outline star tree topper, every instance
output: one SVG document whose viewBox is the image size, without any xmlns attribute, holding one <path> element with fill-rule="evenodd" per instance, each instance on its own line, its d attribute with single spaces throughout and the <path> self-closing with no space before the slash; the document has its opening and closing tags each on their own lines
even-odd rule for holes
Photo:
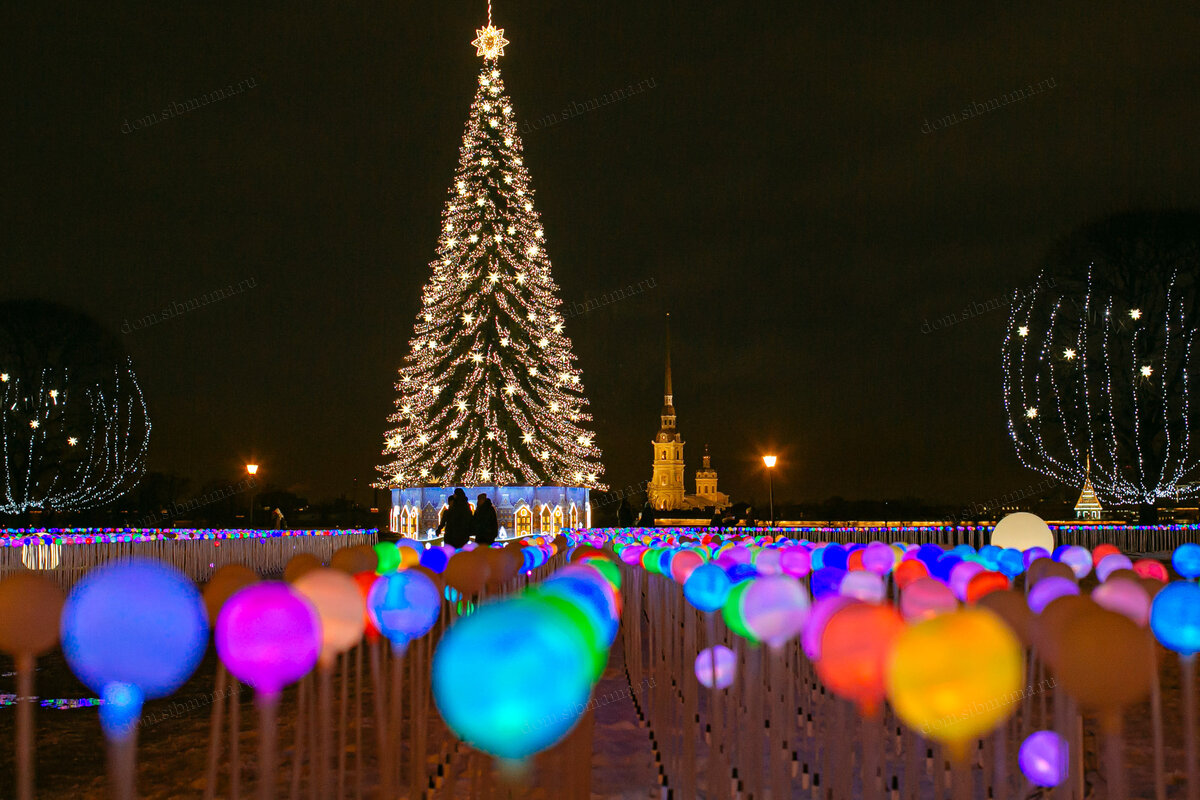
<svg viewBox="0 0 1200 800">
<path fill-rule="evenodd" d="M 477 38 L 471 42 L 477 49 L 476 55 L 489 59 L 494 59 L 504 55 L 504 47 L 510 43 L 504 36 L 504 29 L 497 29 L 489 20 L 489 25 L 484 28 L 477 29 Z"/>
</svg>

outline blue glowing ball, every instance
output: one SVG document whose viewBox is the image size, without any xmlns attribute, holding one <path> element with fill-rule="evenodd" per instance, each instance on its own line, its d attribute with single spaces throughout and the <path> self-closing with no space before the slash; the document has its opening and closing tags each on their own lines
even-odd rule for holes
<svg viewBox="0 0 1200 800">
<path fill-rule="evenodd" d="M 419 560 L 419 564 L 435 573 L 440 574 L 444 571 L 448 563 L 449 557 L 442 549 L 435 547 L 431 547 L 422 553 Z"/>
<path fill-rule="evenodd" d="M 1180 654 L 1190 656 L 1200 651 L 1200 585 L 1186 581 L 1176 581 L 1167 585 L 1155 595 L 1150 612 L 1150 627 L 1163 646 Z"/>
<path fill-rule="evenodd" d="M 979 549 L 979 556 L 982 564 L 990 570 L 994 571 L 998 571 L 998 559 L 1002 551 L 1001 548 L 995 545 L 988 544 Z"/>
<path fill-rule="evenodd" d="M 964 560 L 958 556 L 947 553 L 932 563 L 927 565 L 929 568 L 931 576 L 934 577 L 944 584 L 949 584 L 951 572 L 959 564 Z"/>
<path fill-rule="evenodd" d="M 822 548 L 823 555 L 822 562 L 822 567 L 834 568 L 844 570 L 847 568 L 848 560 L 848 554 L 846 549 L 842 545 L 834 543 Z"/>
<path fill-rule="evenodd" d="M 1012 548 L 1005 548 L 997 559 L 998 570 L 1008 577 L 1012 578 L 1022 573 L 1025 568 L 1025 557 L 1022 551 Z"/>
<path fill-rule="evenodd" d="M 1177 573 L 1185 578 L 1192 579 L 1200 576 L 1200 544 L 1189 542 L 1177 547 L 1172 556 L 1172 564 Z"/>
<path fill-rule="evenodd" d="M 660 553 L 657 560 L 658 570 L 661 574 L 668 576 L 672 576 L 670 565 L 673 558 L 678 550 L 671 548 L 665 548 Z"/>
<path fill-rule="evenodd" d="M 443 636 L 434 654 L 432 666 L 432 692 L 442 718 L 457 736 L 474 747 L 503 759 L 522 760 L 557 743 L 573 726 L 586 709 L 590 694 L 591 651 L 583 634 L 560 609 L 531 595 L 480 607 L 473 615 L 459 619 Z"/>
<path fill-rule="evenodd" d="M 423 573 L 413 570 L 403 570 L 378 577 L 368 593 L 366 604 L 372 623 L 397 647 L 404 647 L 410 640 L 421 637 L 432 628 L 440 612 L 441 599 L 436 585 Z"/>
<path fill-rule="evenodd" d="M 728 575 L 732 583 L 739 583 L 753 578 L 757 576 L 758 572 L 753 564 L 734 564 L 728 571 Z"/>
<path fill-rule="evenodd" d="M 81 681 L 99 695 L 112 683 L 130 684 L 146 698 L 164 697 L 176 691 L 193 673 L 207 648 L 209 628 L 205 606 L 198 590 L 182 572 L 161 562 L 140 558 L 91 570 L 72 590 L 64 606 L 61 618 L 61 645 L 70 668 Z"/>
<path fill-rule="evenodd" d="M 701 565 L 694 570 L 684 583 L 683 590 L 686 599 L 696 608 L 702 611 L 711 612 L 718 610 L 723 606 L 730 590 L 732 583 L 725 571 L 715 563 L 710 562 Z"/>
<path fill-rule="evenodd" d="M 938 545 L 928 543 L 920 546 L 916 552 L 916 558 L 924 562 L 931 572 L 934 564 L 945 555 L 945 551 Z"/>
<path fill-rule="evenodd" d="M 814 571 L 810 574 L 810 588 L 814 598 L 818 600 L 827 597 L 839 595 L 841 582 L 845 578 L 847 570 L 826 566 Z"/>
</svg>

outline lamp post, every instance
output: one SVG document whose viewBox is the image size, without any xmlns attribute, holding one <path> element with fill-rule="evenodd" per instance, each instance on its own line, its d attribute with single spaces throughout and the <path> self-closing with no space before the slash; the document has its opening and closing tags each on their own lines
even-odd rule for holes
<svg viewBox="0 0 1200 800">
<path fill-rule="evenodd" d="M 774 526 L 773 485 L 773 469 L 776 464 L 778 458 L 774 455 L 763 455 L 763 461 L 767 469 L 769 485 L 769 497 L 770 519 L 771 528 Z"/>
<path fill-rule="evenodd" d="M 256 485 L 251 489 L 248 527 L 253 528 L 253 520 L 254 498 Z M 257 473 L 260 465 L 254 464 L 246 464 L 246 472 L 253 478 Z"/>
</svg>

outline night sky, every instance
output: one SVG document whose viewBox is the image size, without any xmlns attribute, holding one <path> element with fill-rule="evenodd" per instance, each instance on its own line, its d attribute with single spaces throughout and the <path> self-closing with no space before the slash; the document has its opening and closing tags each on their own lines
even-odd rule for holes
<svg viewBox="0 0 1200 800">
<path fill-rule="evenodd" d="M 734 498 L 765 495 L 758 456 L 770 448 L 782 456 L 776 496 L 793 500 L 918 496 L 931 500 L 982 501 L 1042 480 L 1019 465 L 1004 428 L 999 353 L 1007 313 L 1000 308 L 926 334 L 925 323 L 1002 296 L 1032 277 L 1053 240 L 1097 216 L 1128 209 L 1199 205 L 1200 7 L 1185 3 L 1040 2 L 972 3 L 539 3 L 498 0 L 494 18 L 512 42 L 500 63 L 519 121 L 528 122 L 644 80 L 654 87 L 523 137 L 561 297 L 567 305 L 645 280 L 652 289 L 568 320 L 612 487 L 646 480 L 661 401 L 664 312 L 671 311 L 675 398 L 688 458 L 688 491 L 705 442 Z M 149 468 L 195 478 L 235 477 L 248 457 L 260 461 L 264 479 L 315 500 L 353 491 L 365 502 L 427 269 L 480 65 L 469 42 L 487 17 L 483 1 L 311 3 L 11 3 L 3 12 L 7 54 L 3 183 L 5 297 L 38 296 L 81 308 L 117 332 L 135 361 L 154 423 Z M 255 285 L 242 293 L 139 331 L 120 335 L 125 322 L 242 280 Z M 238 95 L 125 134 L 124 123 L 243 80 L 256 84 Z M 1044 80 L 1054 88 L 930 134 L 924 123 Z"/>
</svg>

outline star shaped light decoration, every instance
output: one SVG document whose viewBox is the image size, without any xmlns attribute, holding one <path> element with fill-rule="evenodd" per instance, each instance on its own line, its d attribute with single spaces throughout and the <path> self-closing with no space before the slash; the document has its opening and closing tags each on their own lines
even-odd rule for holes
<svg viewBox="0 0 1200 800">
<path fill-rule="evenodd" d="M 477 29 L 477 38 L 471 42 L 477 49 L 476 55 L 488 59 L 495 59 L 504 54 L 504 47 L 511 43 L 503 37 L 504 29 L 499 29 L 489 23 L 488 27 Z"/>
</svg>

